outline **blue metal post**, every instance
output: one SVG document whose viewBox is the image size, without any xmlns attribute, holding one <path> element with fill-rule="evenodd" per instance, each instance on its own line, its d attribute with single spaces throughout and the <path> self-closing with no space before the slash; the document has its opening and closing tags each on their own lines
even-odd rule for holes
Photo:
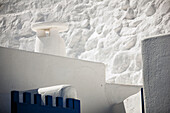
<svg viewBox="0 0 170 113">
<path fill-rule="evenodd" d="M 63 107 L 63 98 L 61 97 L 56 97 L 56 106 L 59 107 Z"/>
<path fill-rule="evenodd" d="M 66 107 L 69 108 L 73 109 L 73 99 L 69 98 L 67 98 L 66 101 Z"/>
<path fill-rule="evenodd" d="M 74 110 L 78 111 L 76 112 L 79 113 L 80 113 L 80 100 L 78 100 L 74 99 Z"/>
<path fill-rule="evenodd" d="M 52 96 L 47 95 L 46 97 L 45 95 L 45 104 L 48 106 L 52 106 Z"/>
<path fill-rule="evenodd" d="M 34 104 L 41 105 L 41 95 L 39 94 L 34 94 Z"/>
<path fill-rule="evenodd" d="M 16 109 L 17 111 L 16 107 L 16 103 L 19 103 L 19 91 L 11 91 L 11 113 L 16 113 Z"/>
<path fill-rule="evenodd" d="M 25 92 L 23 94 L 23 103 L 31 104 L 31 93 Z"/>
</svg>

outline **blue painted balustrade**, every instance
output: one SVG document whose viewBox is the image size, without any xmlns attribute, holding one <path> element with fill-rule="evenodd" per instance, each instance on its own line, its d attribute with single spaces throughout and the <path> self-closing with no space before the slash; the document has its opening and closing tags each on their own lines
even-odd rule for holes
<svg viewBox="0 0 170 113">
<path fill-rule="evenodd" d="M 11 113 L 80 113 L 80 100 L 69 98 L 66 99 L 66 107 L 63 107 L 63 98 L 61 97 L 56 97 L 56 99 L 54 100 L 51 98 L 53 97 L 49 95 L 45 96 L 45 105 L 42 105 L 41 102 L 41 95 L 39 94 L 34 94 L 34 101 L 32 105 L 31 102 L 31 93 L 25 92 L 23 94 L 23 102 L 19 102 L 19 91 L 12 91 L 11 94 Z M 53 103 L 52 101 L 56 101 L 56 106 L 53 106 L 52 103 Z"/>
</svg>

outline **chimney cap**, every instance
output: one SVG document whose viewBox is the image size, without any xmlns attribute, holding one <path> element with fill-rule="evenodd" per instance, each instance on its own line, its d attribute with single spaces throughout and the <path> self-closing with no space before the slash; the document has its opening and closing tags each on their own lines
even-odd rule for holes
<svg viewBox="0 0 170 113">
<path fill-rule="evenodd" d="M 57 22 L 40 22 L 32 24 L 31 29 L 32 27 L 32 30 L 36 32 L 38 30 L 50 30 L 52 28 L 56 28 L 58 31 L 59 32 L 67 31 L 68 29 L 68 24 L 67 23 Z"/>
</svg>

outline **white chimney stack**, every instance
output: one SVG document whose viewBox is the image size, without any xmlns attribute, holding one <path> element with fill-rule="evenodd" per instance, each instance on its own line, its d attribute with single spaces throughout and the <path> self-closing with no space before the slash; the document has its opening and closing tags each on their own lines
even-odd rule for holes
<svg viewBox="0 0 170 113">
<path fill-rule="evenodd" d="M 63 39 L 59 36 L 59 32 L 62 32 L 67 30 L 68 28 L 67 24 L 60 23 L 56 22 L 44 22 L 40 23 L 36 23 L 32 25 L 32 30 L 36 32 L 37 34 L 35 46 L 35 50 L 33 51 L 47 54 L 62 56 L 66 56 L 65 44 Z"/>
</svg>

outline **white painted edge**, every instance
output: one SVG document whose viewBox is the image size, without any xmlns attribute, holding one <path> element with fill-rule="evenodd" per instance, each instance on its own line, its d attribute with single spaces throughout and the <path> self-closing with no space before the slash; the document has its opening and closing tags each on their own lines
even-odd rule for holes
<svg viewBox="0 0 170 113">
<path fill-rule="evenodd" d="M 143 88 L 143 85 L 139 85 L 127 84 L 114 83 L 105 83 L 111 85 L 126 86 L 129 87 L 134 87 Z"/>
<path fill-rule="evenodd" d="M 145 41 L 151 39 L 162 37 L 170 35 L 170 33 L 165 34 L 154 35 L 147 37 L 143 37 L 145 38 L 140 41 Z"/>
<path fill-rule="evenodd" d="M 105 67 L 105 64 L 100 62 L 91 61 L 85 60 L 74 58 L 63 56 L 55 55 L 49 54 L 41 53 L 30 51 L 22 50 L 14 48 L 9 48 L 1 46 L 0 47 L 1 48 L 3 48 L 4 49 L 16 51 L 25 52 L 32 54 L 39 54 L 39 55 L 43 54 L 43 55 L 55 57 L 69 59 L 74 59 L 76 61 L 80 61 L 89 63 L 93 63 L 103 65 L 101 66 Z"/>
</svg>

